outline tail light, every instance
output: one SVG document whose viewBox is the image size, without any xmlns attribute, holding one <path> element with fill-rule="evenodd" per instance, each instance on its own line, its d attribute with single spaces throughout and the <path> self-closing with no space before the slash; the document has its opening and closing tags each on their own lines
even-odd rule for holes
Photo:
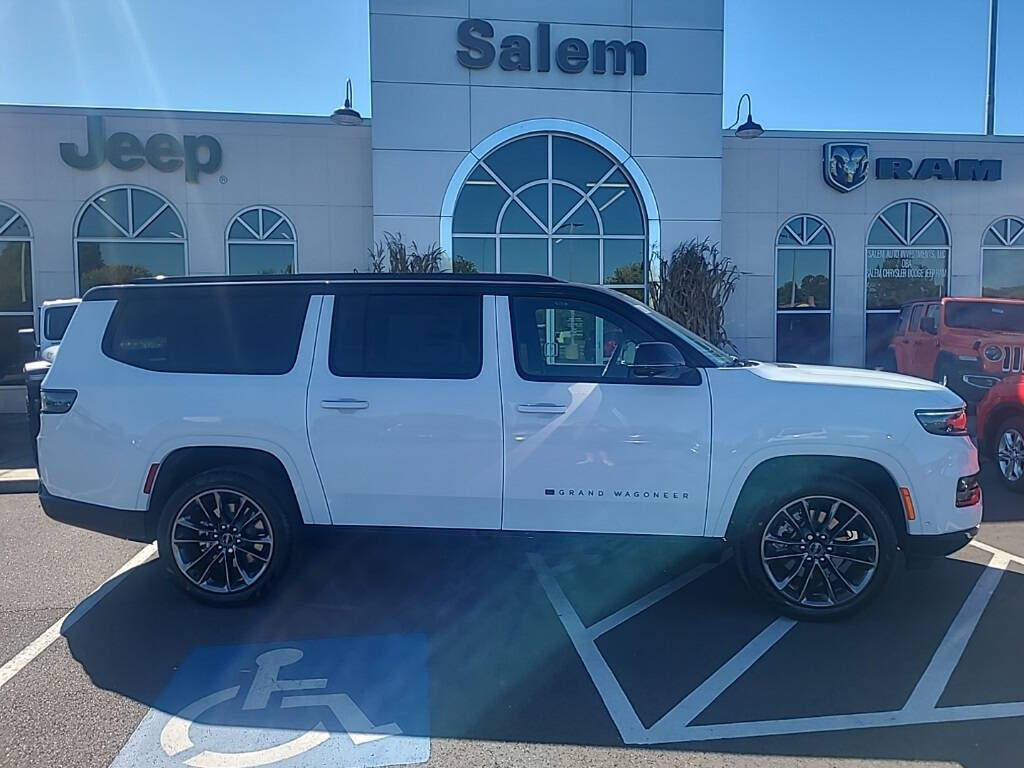
<svg viewBox="0 0 1024 768">
<path fill-rule="evenodd" d="M 982 495 L 981 487 L 976 474 L 958 479 L 956 493 L 956 507 L 967 507 L 976 505 L 981 501 Z"/>
<path fill-rule="evenodd" d="M 43 389 L 41 392 L 41 413 L 56 414 L 63 414 L 68 412 L 72 407 L 77 397 L 77 391 L 69 389 Z"/>
<path fill-rule="evenodd" d="M 966 406 L 955 409 L 933 410 L 919 410 L 915 412 L 916 417 L 927 432 L 938 435 L 966 435 L 968 423 Z"/>
</svg>

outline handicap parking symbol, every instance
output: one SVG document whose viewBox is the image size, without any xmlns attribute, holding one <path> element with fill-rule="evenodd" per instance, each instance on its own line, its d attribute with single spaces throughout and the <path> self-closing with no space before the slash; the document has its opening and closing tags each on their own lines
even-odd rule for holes
<svg viewBox="0 0 1024 768">
<path fill-rule="evenodd" d="M 426 762 L 429 757 L 429 713 L 426 638 L 420 635 L 386 635 L 198 648 L 187 658 L 114 761 L 110 768 L 135 766 L 209 768 L 305 767 L 362 768 Z"/>
</svg>

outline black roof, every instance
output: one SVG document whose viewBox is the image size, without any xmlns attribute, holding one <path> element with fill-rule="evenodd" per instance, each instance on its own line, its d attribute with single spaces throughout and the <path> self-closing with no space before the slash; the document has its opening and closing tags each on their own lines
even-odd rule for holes
<svg viewBox="0 0 1024 768">
<path fill-rule="evenodd" d="M 129 284 L 154 285 L 208 284 L 287 283 L 381 282 L 458 282 L 481 283 L 559 283 L 565 281 L 549 276 L 532 274 L 488 273 L 353 273 L 314 273 L 255 275 L 206 275 L 142 278 L 134 280 Z"/>
</svg>

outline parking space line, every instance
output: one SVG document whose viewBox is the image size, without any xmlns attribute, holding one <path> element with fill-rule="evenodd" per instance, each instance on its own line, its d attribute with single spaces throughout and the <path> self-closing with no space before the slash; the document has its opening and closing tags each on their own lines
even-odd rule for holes
<svg viewBox="0 0 1024 768">
<path fill-rule="evenodd" d="M 934 708 L 947 685 L 983 613 L 1010 563 L 1010 557 L 1006 552 L 993 555 L 947 631 L 929 664 L 903 708 L 906 711 L 929 710 Z"/>
<path fill-rule="evenodd" d="M 144 547 L 70 611 L 62 616 L 40 635 L 0 668 L 0 689 L 60 637 L 62 631 L 70 628 L 80 619 L 120 582 L 129 571 L 150 559 L 156 552 L 156 543 L 151 543 Z"/>
<path fill-rule="evenodd" d="M 994 555 L 1000 555 L 1004 556 L 1010 561 L 1020 565 L 1024 565 L 1024 558 L 997 548 L 975 539 L 970 542 L 970 545 Z"/>
<path fill-rule="evenodd" d="M 686 572 L 597 622 L 585 629 L 585 633 L 593 640 L 635 616 L 701 577 L 720 564 L 728 559 L 731 553 L 727 552 L 723 558 L 716 562 L 702 564 Z"/>
</svg>

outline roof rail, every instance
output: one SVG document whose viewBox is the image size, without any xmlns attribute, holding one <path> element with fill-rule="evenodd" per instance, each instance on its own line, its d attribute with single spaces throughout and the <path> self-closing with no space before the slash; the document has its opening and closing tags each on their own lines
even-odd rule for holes
<svg viewBox="0 0 1024 768">
<path fill-rule="evenodd" d="M 176 285 L 181 284 L 264 283 L 359 282 L 433 282 L 508 283 L 560 283 L 565 281 L 547 275 L 502 273 L 310 273 L 263 275 L 205 275 L 139 278 L 129 284 L 153 285 L 162 284 Z"/>
</svg>

